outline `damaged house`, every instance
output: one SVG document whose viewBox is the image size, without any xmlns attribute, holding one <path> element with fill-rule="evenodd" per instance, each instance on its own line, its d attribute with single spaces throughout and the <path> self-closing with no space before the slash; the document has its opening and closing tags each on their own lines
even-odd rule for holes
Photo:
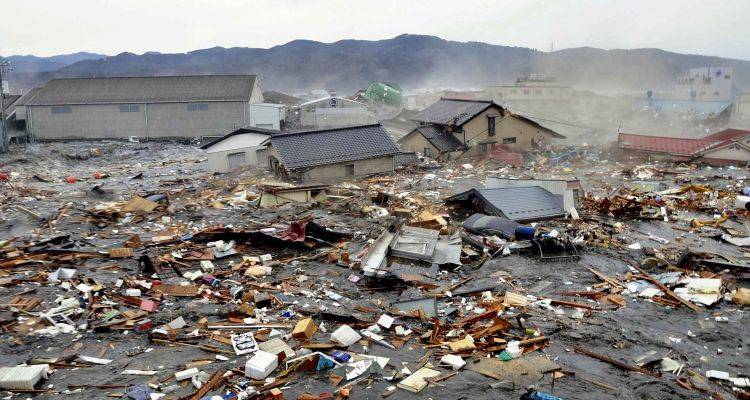
<svg viewBox="0 0 750 400">
<path fill-rule="evenodd" d="M 689 138 L 669 137 L 623 133 L 618 133 L 618 149 L 621 157 L 635 157 L 641 159 L 666 160 L 677 162 L 700 162 L 705 164 L 718 166 L 736 164 L 745 164 L 750 161 L 750 131 L 735 129 L 726 129 L 701 138 Z"/>
<path fill-rule="evenodd" d="M 543 188 L 553 194 L 563 196 L 563 206 L 564 210 L 569 211 L 573 208 L 580 208 L 580 200 L 583 189 L 580 180 L 574 178 L 564 179 L 520 179 L 504 177 L 488 177 L 486 183 L 486 189 L 500 188 L 523 187 L 538 186 Z"/>
<path fill-rule="evenodd" d="M 323 180 L 352 177 L 358 177 L 382 173 L 393 173 L 396 163 L 396 156 L 401 154 L 399 147 L 380 124 L 367 125 L 311 131 L 279 134 L 271 136 L 265 143 L 269 166 L 272 171 L 288 179 L 304 180 Z"/>
<path fill-rule="evenodd" d="M 201 149 L 205 150 L 207 154 L 207 158 L 208 170 L 212 172 L 227 172 L 243 166 L 252 165 L 259 166 L 263 166 L 267 165 L 267 159 L 263 157 L 266 153 L 257 151 L 264 149 L 263 143 L 270 137 L 275 134 L 279 134 L 279 131 L 253 127 L 245 127 L 233 131 L 228 134 L 201 146 Z"/>
<path fill-rule="evenodd" d="M 554 194 L 539 186 L 526 186 L 522 187 L 484 188 L 475 188 L 446 198 L 447 203 L 457 204 L 477 212 L 489 215 L 506 218 L 518 222 L 525 222 L 543 220 L 563 216 L 567 213 L 564 208 L 563 195 Z"/>
<path fill-rule="evenodd" d="M 514 113 L 491 101 L 469 100 L 446 98 L 440 100 L 426 108 L 414 117 L 419 126 L 398 141 L 404 150 L 418 152 L 427 157 L 440 160 L 445 160 L 460 157 L 480 157 L 485 156 L 498 146 L 503 146 L 516 151 L 528 151 L 548 148 L 553 138 L 564 139 L 562 135 L 527 118 Z"/>
</svg>

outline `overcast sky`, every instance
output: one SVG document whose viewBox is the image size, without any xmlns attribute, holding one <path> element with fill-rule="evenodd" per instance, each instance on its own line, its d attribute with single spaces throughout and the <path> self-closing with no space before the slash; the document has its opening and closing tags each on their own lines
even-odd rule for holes
<svg viewBox="0 0 750 400">
<path fill-rule="evenodd" d="M 0 0 L 0 55 L 31 54 L 45 56 L 85 51 L 114 55 L 125 51 L 137 53 L 156 51 L 166 53 L 181 52 L 218 46 L 267 48 L 297 39 L 308 39 L 326 42 L 348 39 L 380 40 L 406 33 L 434 35 L 445 39 L 527 47 L 548 51 L 553 42 L 555 49 L 589 46 L 609 49 L 655 47 L 678 52 L 750 59 L 750 0 L 614 0 L 610 1 L 578 0 L 494 0 L 409 0 L 387 1 L 369 0 L 21 0 Z"/>
</svg>

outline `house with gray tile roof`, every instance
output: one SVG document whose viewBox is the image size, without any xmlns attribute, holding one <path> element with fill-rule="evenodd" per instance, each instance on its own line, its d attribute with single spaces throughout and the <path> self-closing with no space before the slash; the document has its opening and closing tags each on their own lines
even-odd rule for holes
<svg viewBox="0 0 750 400">
<path fill-rule="evenodd" d="M 484 214 L 507 218 L 517 222 L 526 222 L 535 221 L 558 217 L 565 215 L 563 200 L 563 195 L 557 195 L 539 186 L 526 186 L 524 187 L 485 188 L 475 188 L 452 196 L 446 199 L 446 203 L 460 204 L 473 210 Z"/>
<path fill-rule="evenodd" d="M 136 136 L 141 139 L 164 138 L 190 138 L 221 135 L 247 125 L 251 119 L 251 104 L 262 103 L 263 99 L 258 77 L 254 75 L 202 75 L 196 76 L 103 77 L 99 78 L 68 78 L 51 80 L 32 95 L 22 101 L 23 113 L 16 113 L 26 120 L 26 130 L 38 140 L 125 138 Z"/>
<path fill-rule="evenodd" d="M 341 178 L 356 177 L 393 172 L 395 167 L 394 157 L 402 153 L 399 147 L 380 124 L 365 125 L 321 130 L 276 134 L 270 137 L 266 143 L 269 166 L 273 171 L 285 178 L 299 180 L 316 180 L 320 181 Z"/>
<path fill-rule="evenodd" d="M 485 157 L 497 147 L 503 146 L 520 152 L 548 148 L 553 138 L 562 139 L 565 137 L 521 115 L 515 113 L 491 101 L 442 98 L 417 114 L 413 119 L 420 125 L 398 141 L 402 149 L 419 153 L 426 157 L 441 160 L 462 157 Z"/>
</svg>

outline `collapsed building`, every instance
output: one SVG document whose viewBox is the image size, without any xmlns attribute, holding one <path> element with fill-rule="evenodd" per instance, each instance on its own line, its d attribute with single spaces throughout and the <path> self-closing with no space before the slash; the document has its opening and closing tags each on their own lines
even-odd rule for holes
<svg viewBox="0 0 750 400">
<path fill-rule="evenodd" d="M 676 162 L 699 162 L 710 165 L 745 164 L 750 161 L 750 131 L 735 129 L 727 129 L 699 138 L 670 137 L 634 134 L 619 132 L 617 145 L 621 158 L 634 157 L 642 159 L 665 160 Z"/>
</svg>

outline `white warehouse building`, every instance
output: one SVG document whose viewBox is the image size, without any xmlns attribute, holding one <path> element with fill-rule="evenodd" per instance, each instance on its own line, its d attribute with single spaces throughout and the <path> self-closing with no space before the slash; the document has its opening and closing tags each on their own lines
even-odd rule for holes
<svg viewBox="0 0 750 400">
<path fill-rule="evenodd" d="M 315 127 L 322 128 L 351 126 L 368 124 L 372 122 L 372 118 L 368 111 L 366 104 L 340 97 L 327 97 L 306 102 L 299 105 L 300 119 L 301 125 L 305 127 Z"/>
<path fill-rule="evenodd" d="M 274 111 L 267 108 L 259 109 L 251 106 L 263 102 L 258 76 L 252 75 L 204 75 L 198 76 L 84 78 L 53 79 L 24 101 L 17 115 L 25 119 L 27 132 L 35 139 L 46 140 L 81 138 L 93 139 L 138 137 L 143 138 L 189 138 L 220 135 L 250 124 L 254 117 L 253 113 L 260 111 L 261 124 L 268 124 L 269 117 Z M 270 124 L 274 126 L 280 122 L 270 117 Z"/>
</svg>

